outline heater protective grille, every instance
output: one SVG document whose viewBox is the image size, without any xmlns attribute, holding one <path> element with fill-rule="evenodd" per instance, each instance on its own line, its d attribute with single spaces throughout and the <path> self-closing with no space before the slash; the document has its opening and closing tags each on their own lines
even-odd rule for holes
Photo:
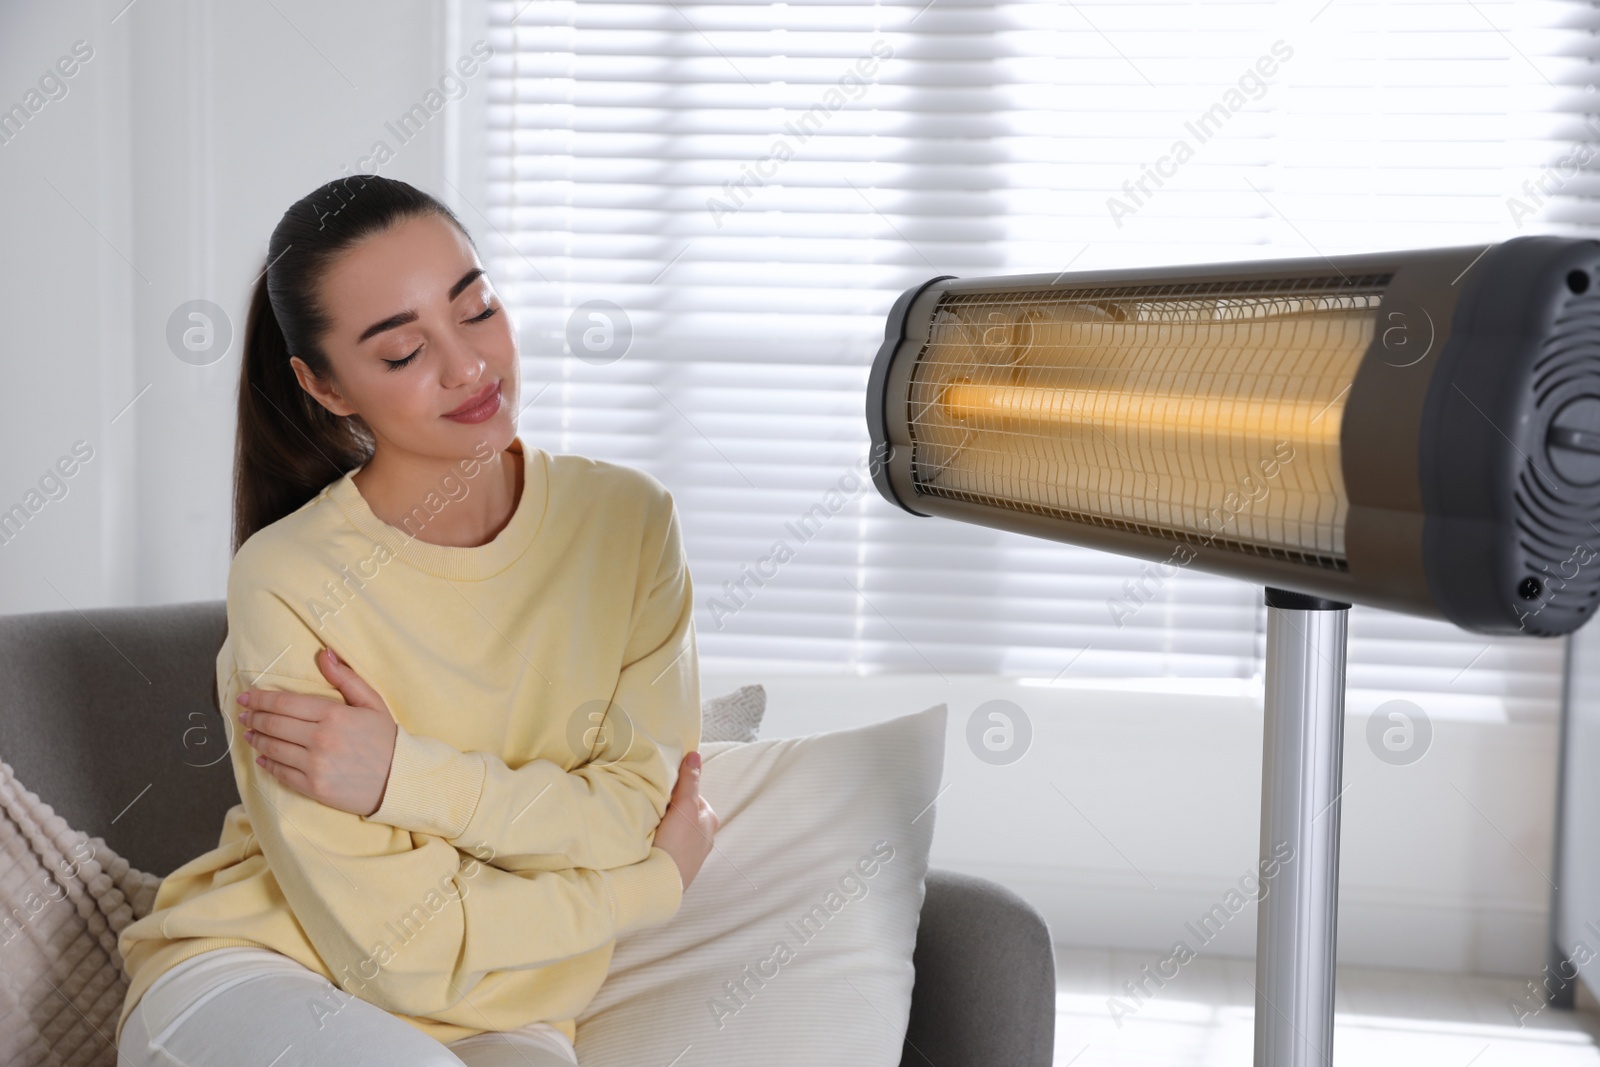
<svg viewBox="0 0 1600 1067">
<path fill-rule="evenodd" d="M 1067 289 L 946 290 L 932 312 L 929 333 L 911 372 L 906 414 L 912 445 L 911 471 L 919 493 L 954 498 L 1344 570 L 1347 501 L 1339 454 L 1342 414 L 1352 381 L 1374 337 L 1379 306 L 1391 274 L 1372 274 Z"/>
</svg>

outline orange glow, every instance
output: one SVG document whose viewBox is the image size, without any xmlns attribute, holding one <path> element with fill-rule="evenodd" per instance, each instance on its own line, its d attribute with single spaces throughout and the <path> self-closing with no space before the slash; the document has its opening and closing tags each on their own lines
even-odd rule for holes
<svg viewBox="0 0 1600 1067">
<path fill-rule="evenodd" d="M 920 490 L 1032 510 L 1044 507 L 1088 521 L 1134 526 L 1190 541 L 1218 538 L 1335 560 L 1343 557 L 1347 500 L 1342 474 L 1339 439 L 1350 386 L 1374 336 L 1380 290 L 1353 290 L 1338 279 L 1326 283 L 1286 280 L 1281 294 L 1263 290 L 1212 296 L 1156 289 L 1085 292 L 952 293 L 938 303 L 907 396 Z"/>
</svg>

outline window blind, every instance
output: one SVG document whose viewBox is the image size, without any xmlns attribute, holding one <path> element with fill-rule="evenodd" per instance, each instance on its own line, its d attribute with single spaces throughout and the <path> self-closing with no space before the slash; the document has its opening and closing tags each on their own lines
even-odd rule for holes
<svg viewBox="0 0 1600 1067">
<path fill-rule="evenodd" d="M 544 446 L 646 468 L 675 493 L 691 562 L 702 663 L 707 667 L 852 672 L 997 673 L 1043 679 L 1163 677 L 1260 680 L 1266 622 L 1260 588 L 1218 577 L 898 511 L 870 485 L 864 390 L 891 301 L 905 288 L 939 274 L 965 276 L 1294 256 L 1497 241 L 1542 227 L 1595 231 L 1584 173 L 1524 218 L 1507 197 L 1587 132 L 1594 8 L 1578 3 L 956 3 L 630 3 L 491 1 L 485 209 L 495 237 L 480 243 L 522 333 L 525 431 Z M 1426 708 L 1490 715 L 1551 715 L 1559 697 L 1561 641 L 1478 637 L 1441 623 L 1356 606 L 1351 613 L 1351 691 L 1409 694 Z"/>
</svg>

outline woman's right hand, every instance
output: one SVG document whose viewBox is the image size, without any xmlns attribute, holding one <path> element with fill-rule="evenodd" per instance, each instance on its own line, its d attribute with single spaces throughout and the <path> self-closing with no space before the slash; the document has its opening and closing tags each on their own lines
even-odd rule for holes
<svg viewBox="0 0 1600 1067">
<path fill-rule="evenodd" d="M 709 853 L 720 821 L 708 801 L 700 795 L 700 753 L 691 751 L 683 760 L 669 805 L 655 833 L 654 844 L 670 854 L 678 866 L 684 890 L 691 884 Z"/>
</svg>

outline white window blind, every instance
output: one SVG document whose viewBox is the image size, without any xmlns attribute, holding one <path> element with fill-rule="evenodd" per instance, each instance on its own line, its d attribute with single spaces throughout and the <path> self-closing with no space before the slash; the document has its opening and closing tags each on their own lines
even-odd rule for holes
<svg viewBox="0 0 1600 1067">
<path fill-rule="evenodd" d="M 673 490 L 685 527 L 704 665 L 856 672 L 903 670 L 1065 677 L 1259 678 L 1266 620 L 1258 587 L 1194 571 L 1151 582 L 1145 562 L 940 519 L 914 518 L 882 500 L 866 475 L 865 383 L 890 304 L 903 289 L 940 273 L 967 276 L 1295 256 L 1497 241 L 1534 230 L 1592 232 L 1586 172 L 1526 216 L 1507 199 L 1588 134 L 1580 121 L 1592 102 L 1592 6 L 1585 3 L 954 3 L 622 3 L 513 0 L 488 4 L 493 48 L 485 151 L 492 240 L 479 240 L 522 330 L 527 433 L 545 446 L 649 469 Z M 1489 714 L 1548 715 L 1560 695 L 1561 641 L 1471 636 L 1445 624 L 1356 606 L 1351 615 L 1350 686 Z"/>
</svg>

